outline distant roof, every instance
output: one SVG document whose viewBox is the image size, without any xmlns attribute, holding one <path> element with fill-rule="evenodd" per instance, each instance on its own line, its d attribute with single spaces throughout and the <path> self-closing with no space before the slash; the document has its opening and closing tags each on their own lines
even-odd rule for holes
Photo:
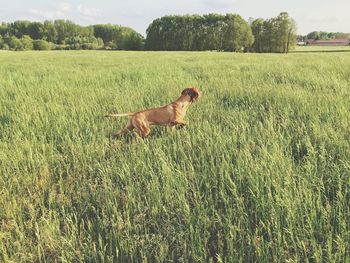
<svg viewBox="0 0 350 263">
<path fill-rule="evenodd" d="M 319 40 L 309 39 L 305 42 L 307 42 L 307 44 L 314 45 L 349 45 L 350 43 L 350 38 L 339 38 L 337 39 L 323 40 Z"/>
</svg>

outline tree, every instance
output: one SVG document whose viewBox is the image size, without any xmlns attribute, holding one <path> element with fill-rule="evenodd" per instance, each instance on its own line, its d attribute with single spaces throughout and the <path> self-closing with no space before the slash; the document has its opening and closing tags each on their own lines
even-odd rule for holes
<svg viewBox="0 0 350 263">
<path fill-rule="evenodd" d="M 4 37 L 4 36 L 9 35 L 9 25 L 6 23 L 2 22 L 0 25 L 0 35 Z"/>
<path fill-rule="evenodd" d="M 1 47 L 13 50 L 28 50 L 33 48 L 37 50 L 60 49 L 99 49 L 103 48 L 112 49 L 139 50 L 144 48 L 144 37 L 131 28 L 108 24 L 102 25 L 80 26 L 68 20 L 61 20 L 38 22 L 32 22 L 24 20 L 18 20 L 11 23 L 0 23 L 0 35 L 2 39 Z"/>
<path fill-rule="evenodd" d="M 282 12 L 274 19 L 275 27 L 274 37 L 276 41 L 276 45 L 275 50 L 278 52 L 283 53 L 287 53 L 292 46 L 295 46 L 296 38 L 296 26 L 294 20 L 290 18 L 287 12 Z"/>
<path fill-rule="evenodd" d="M 107 25 L 98 25 L 93 25 L 94 36 L 97 38 L 102 38 L 105 48 L 113 49 L 134 50 L 141 50 L 144 44 L 144 40 L 142 36 L 134 30 L 130 28 L 121 26 L 108 24 Z"/>
<path fill-rule="evenodd" d="M 123 49 L 128 50 L 142 50 L 144 46 L 144 38 L 138 33 L 134 31 L 131 32 L 125 36 L 124 37 Z"/>
<path fill-rule="evenodd" d="M 286 47 L 285 52 L 286 53 L 290 52 L 288 51 L 295 48 L 296 44 L 297 32 L 296 34 L 297 28 L 297 27 L 296 23 L 294 19 L 288 17 L 288 35 Z"/>
<path fill-rule="evenodd" d="M 309 32 L 311 33 L 307 34 L 307 39 L 312 39 L 317 40 L 321 37 L 319 37 L 319 32 L 317 31 L 312 31 L 314 32 Z"/>
<path fill-rule="evenodd" d="M 43 24 L 39 22 L 33 22 L 29 24 L 27 28 L 27 32 L 30 37 L 35 40 L 42 39 L 45 35 L 45 28 Z"/>
<path fill-rule="evenodd" d="M 294 20 L 289 17 L 288 13 L 282 12 L 276 17 L 265 20 L 261 19 L 257 19 L 252 22 L 251 26 L 252 30 L 255 40 L 253 44 L 252 51 L 259 52 L 267 52 L 286 53 L 296 45 L 296 24 Z"/>
<path fill-rule="evenodd" d="M 163 49 L 162 33 L 162 21 L 159 19 L 155 19 L 148 27 L 146 31 L 147 36 L 145 44 L 146 49 L 151 50 L 161 50 Z"/>
<path fill-rule="evenodd" d="M 54 26 L 57 33 L 57 37 L 56 42 L 58 44 L 64 44 L 64 41 L 66 38 L 73 37 L 77 36 L 77 29 L 76 25 L 72 22 L 68 20 L 55 20 L 54 22 Z"/>
<path fill-rule="evenodd" d="M 341 38 L 346 38 L 350 37 L 350 35 L 349 33 L 335 32 L 314 31 L 309 33 L 306 36 L 307 39 L 321 40 L 325 40 Z"/>
<path fill-rule="evenodd" d="M 58 35 L 57 30 L 53 22 L 49 21 L 44 21 L 44 35 L 43 39 L 47 40 L 48 42 L 57 43 L 57 39 Z"/>
<path fill-rule="evenodd" d="M 23 37 L 24 35 L 28 35 L 28 28 L 31 23 L 30 21 L 23 20 L 19 20 L 14 22 L 9 25 L 9 29 L 8 30 L 10 35 L 19 38 Z"/>
<path fill-rule="evenodd" d="M 264 43 L 264 20 L 260 18 L 255 20 L 251 23 L 252 34 L 253 32 L 254 38 L 254 42 L 252 48 L 255 52 L 260 52 L 258 53 L 264 52 Z"/>
<path fill-rule="evenodd" d="M 228 14 L 225 16 L 217 14 L 209 14 L 202 16 L 197 15 L 175 16 L 165 16 L 154 20 L 149 26 L 146 31 L 147 35 L 145 45 L 146 49 L 153 50 L 214 50 L 237 51 L 247 50 L 253 42 L 253 36 L 250 28 L 247 22 L 242 19 L 239 15 Z"/>
<path fill-rule="evenodd" d="M 5 44 L 2 36 L 0 34 L 0 49 L 3 49 L 3 45 Z"/>
<path fill-rule="evenodd" d="M 227 51 L 231 51 L 240 52 L 245 50 L 243 49 L 248 49 L 254 43 L 254 38 L 251 29 L 246 21 L 242 19 L 239 15 L 227 14 L 225 17 L 226 26 L 225 29 L 225 34 L 223 50 Z"/>
<path fill-rule="evenodd" d="M 95 37 L 100 38 L 104 41 L 104 46 L 109 47 L 113 49 L 117 49 L 120 44 L 122 38 L 122 34 L 120 26 L 110 25 L 112 24 L 109 24 L 105 25 L 95 25 L 93 26 L 94 32 Z"/>
<path fill-rule="evenodd" d="M 204 38 L 205 44 L 203 48 L 205 50 L 223 50 L 224 48 L 225 34 L 226 34 L 225 30 L 227 30 L 227 21 L 225 21 L 225 16 L 217 14 L 209 14 L 203 16 L 203 24 L 202 29 L 204 32 Z"/>
</svg>

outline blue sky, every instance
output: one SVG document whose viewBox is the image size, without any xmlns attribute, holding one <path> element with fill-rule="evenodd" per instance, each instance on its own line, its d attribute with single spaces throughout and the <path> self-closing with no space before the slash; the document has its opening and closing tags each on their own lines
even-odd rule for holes
<svg viewBox="0 0 350 263">
<path fill-rule="evenodd" d="M 44 0 L 32 0 L 28 1 L 22 0 L 0 0 L 0 21 L 10 22 L 15 20 L 26 19 L 34 21 L 38 21 L 60 19 L 68 19 L 83 25 L 102 23 L 107 23 L 118 24 L 131 27 L 144 35 L 147 27 L 155 18 L 169 14 L 179 14 L 236 13 L 241 15 L 245 19 L 251 17 L 256 18 L 260 17 L 267 18 L 278 15 L 282 11 L 286 11 L 296 20 L 298 27 L 298 33 L 303 34 L 316 30 L 350 32 L 350 0 L 234 0 L 117 0 L 88 0 L 84 1 L 80 0 L 64 0 L 60 1 Z"/>
</svg>

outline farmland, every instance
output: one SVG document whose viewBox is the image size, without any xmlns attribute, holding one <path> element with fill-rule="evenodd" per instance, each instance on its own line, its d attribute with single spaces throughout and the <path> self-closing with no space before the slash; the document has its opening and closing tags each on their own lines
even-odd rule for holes
<svg viewBox="0 0 350 263">
<path fill-rule="evenodd" d="M 350 52 L 299 52 L 287 54 L 248 54 L 213 52 L 126 52 L 98 51 L 0 52 L 0 261 L 9 262 L 229 262 L 322 262 L 346 262 L 350 260 L 350 129 L 349 118 L 350 100 Z M 104 119 L 104 113 L 134 111 L 166 104 L 178 97 L 184 87 L 199 86 L 203 97 L 190 108 L 186 117 L 190 126 L 172 133 L 163 127 L 154 127 L 148 139 L 140 140 L 135 133 L 121 140 L 113 140 L 108 136 L 124 125 L 126 119 Z"/>
</svg>

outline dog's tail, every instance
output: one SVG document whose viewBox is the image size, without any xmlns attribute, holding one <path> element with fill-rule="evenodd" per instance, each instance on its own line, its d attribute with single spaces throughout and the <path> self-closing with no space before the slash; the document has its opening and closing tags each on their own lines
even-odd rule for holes
<svg viewBox="0 0 350 263">
<path fill-rule="evenodd" d="M 107 114 L 103 116 L 105 117 L 123 117 L 128 116 L 132 116 L 136 113 L 124 113 L 120 114 Z"/>
</svg>

